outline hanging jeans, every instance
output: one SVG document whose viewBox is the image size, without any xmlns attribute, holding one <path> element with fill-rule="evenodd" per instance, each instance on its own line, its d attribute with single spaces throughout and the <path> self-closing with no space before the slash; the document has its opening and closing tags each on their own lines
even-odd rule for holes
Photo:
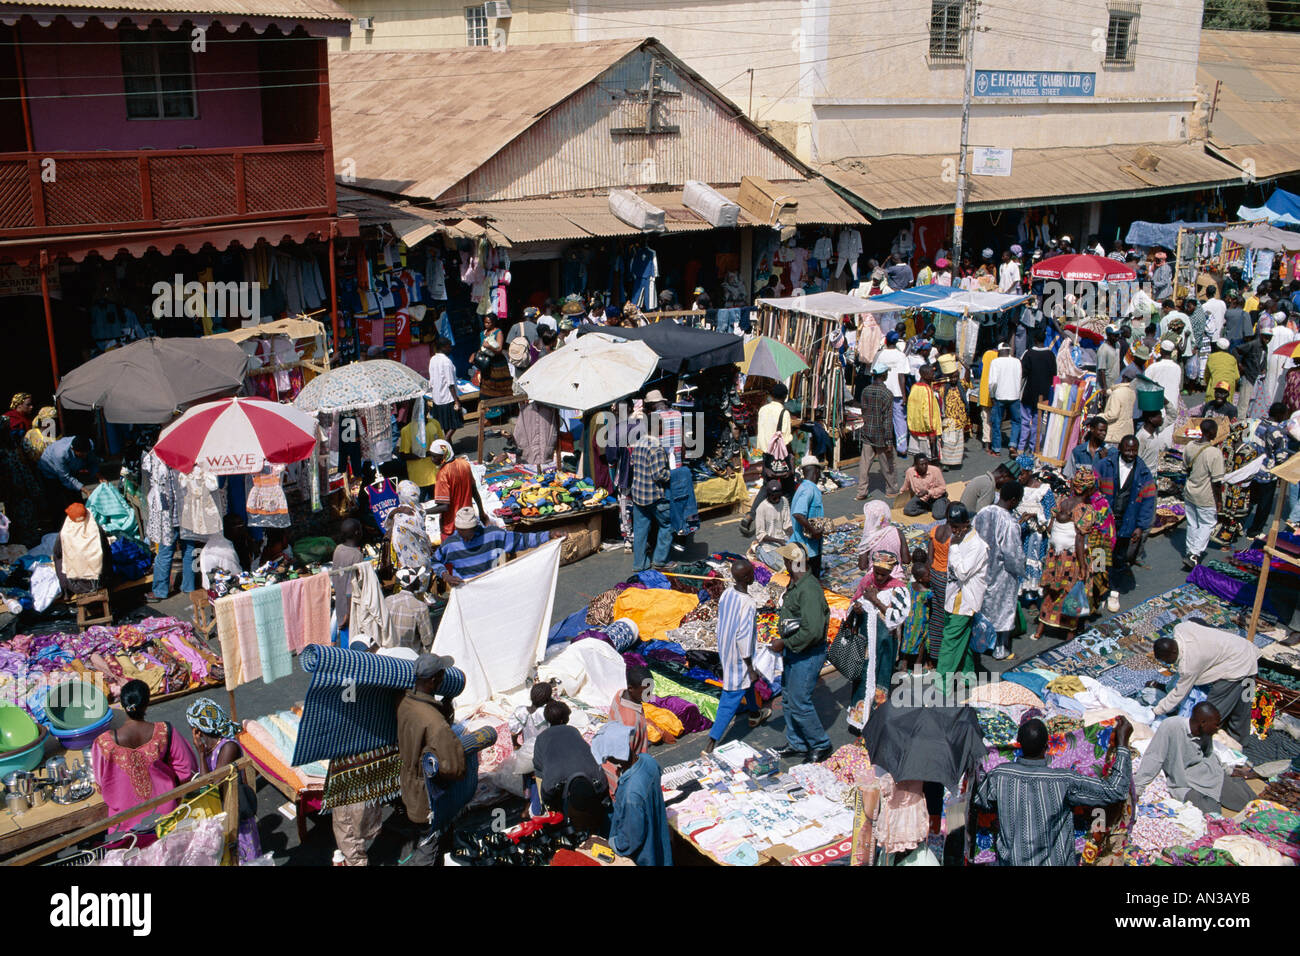
<svg viewBox="0 0 1300 956">
<path fill-rule="evenodd" d="M 170 595 L 172 565 L 179 535 L 178 531 L 173 530 L 172 539 L 166 543 L 159 543 L 153 570 L 153 585 L 152 592 L 155 597 L 163 599 Z M 195 576 L 193 568 L 193 559 L 197 542 L 189 540 L 181 540 L 182 550 L 182 592 L 187 593 L 195 590 Z"/>
<path fill-rule="evenodd" d="M 896 442 L 895 446 L 898 455 L 907 456 L 907 445 L 909 433 L 907 424 L 905 404 L 903 398 L 895 397 L 893 401 L 893 420 Z"/>
<path fill-rule="evenodd" d="M 784 674 L 782 695 L 787 743 L 792 748 L 804 751 L 815 752 L 830 749 L 831 743 L 813 704 L 813 695 L 827 656 L 827 645 L 823 643 L 803 652 L 785 651 L 783 655 Z"/>
<path fill-rule="evenodd" d="M 671 540 L 671 510 L 667 500 L 662 500 L 650 505 L 632 505 L 633 530 L 633 571 L 638 572 L 649 569 L 651 565 L 660 566 L 667 562 Z M 652 557 L 648 553 L 652 533 L 655 537 Z"/>
<path fill-rule="evenodd" d="M 1008 416 L 1011 424 L 1009 448 L 1017 448 L 1019 443 L 1021 427 L 1021 405 L 1020 401 L 993 400 L 990 412 L 991 446 L 995 453 L 1001 451 L 1002 437 L 1001 427 L 1004 414 Z"/>
</svg>

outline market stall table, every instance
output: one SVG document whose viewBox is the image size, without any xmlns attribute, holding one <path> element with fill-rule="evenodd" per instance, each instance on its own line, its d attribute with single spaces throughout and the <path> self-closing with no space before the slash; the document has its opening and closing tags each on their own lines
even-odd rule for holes
<svg viewBox="0 0 1300 956">
<path fill-rule="evenodd" d="M 40 806 L 18 813 L 7 810 L 0 811 L 0 856 L 6 856 L 31 845 L 108 818 L 108 809 L 100 790 L 97 785 L 92 794 L 74 803 L 63 805 L 49 798 Z M 71 772 L 75 771 L 84 761 L 83 750 L 66 751 L 59 749 L 48 754 L 49 757 L 63 755 Z"/>
</svg>

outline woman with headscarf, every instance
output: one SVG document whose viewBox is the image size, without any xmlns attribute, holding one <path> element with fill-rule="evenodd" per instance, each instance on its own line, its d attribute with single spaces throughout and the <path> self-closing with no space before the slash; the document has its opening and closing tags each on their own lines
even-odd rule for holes
<svg viewBox="0 0 1300 956">
<path fill-rule="evenodd" d="M 199 758 L 199 774 L 208 773 L 232 764 L 243 756 L 243 750 L 237 739 L 241 728 L 231 720 L 225 710 L 210 698 L 204 697 L 196 700 L 187 708 L 186 715 L 193 743 Z M 260 840 L 256 816 L 256 795 L 241 780 L 239 800 L 238 856 L 239 862 L 250 862 L 261 855 Z"/>
<path fill-rule="evenodd" d="M 1088 531 L 1087 545 L 1088 549 L 1088 585 L 1090 607 L 1096 614 L 1110 593 L 1110 572 L 1116 540 L 1117 525 L 1113 513 L 1105 496 L 1099 492 L 1095 471 L 1089 468 L 1081 482 L 1078 468 L 1071 485 L 1082 497 L 1092 514 L 1091 526 Z"/>
<path fill-rule="evenodd" d="M 434 549 L 426 529 L 423 511 L 419 506 L 420 488 L 413 482 L 404 479 L 398 486 L 398 505 L 386 518 L 386 529 L 389 535 L 393 568 L 426 568 L 432 565 Z"/>
<path fill-rule="evenodd" d="M 863 509 L 863 531 L 857 551 L 859 571 L 868 571 L 872 566 L 872 559 L 875 554 L 882 551 L 892 553 L 899 562 L 906 551 L 906 545 L 901 531 L 890 522 L 890 508 L 884 501 L 876 499 L 865 503 Z"/>
<path fill-rule="evenodd" d="M 98 590 L 102 587 L 109 570 L 107 562 L 111 553 L 107 537 L 83 504 L 73 503 L 65 509 L 66 518 L 53 547 L 52 559 L 65 595 L 83 594 Z"/>
<path fill-rule="evenodd" d="M 22 451 L 33 465 L 38 463 L 43 452 L 54 440 L 57 413 L 55 408 L 51 406 L 44 406 L 34 416 L 32 425 L 22 437 Z"/>
<path fill-rule="evenodd" d="M 19 440 L 32 427 L 33 399 L 31 393 L 21 392 L 12 396 L 9 408 L 5 415 L 7 427 L 13 437 Z"/>
<path fill-rule="evenodd" d="M 1090 537 L 1097 528 L 1101 517 L 1093 503 L 1095 488 L 1095 473 L 1090 465 L 1079 465 L 1068 492 L 1058 497 L 1047 527 L 1048 549 L 1044 562 L 1041 581 L 1042 597 L 1034 640 L 1041 639 L 1045 626 L 1064 629 L 1068 640 L 1073 637 L 1078 625 L 1078 618 L 1061 613 L 1063 601 L 1076 584 L 1090 578 L 1092 561 Z M 1114 521 L 1103 498 L 1102 505 L 1110 524 L 1111 545 L 1114 537 Z"/>
<path fill-rule="evenodd" d="M 37 476 L 28 460 L 19 452 L 12 434 L 7 428 L 0 428 L 0 502 L 9 521 L 9 541 L 34 547 L 41 539 L 42 516 L 47 515 L 45 487 Z"/>
<path fill-rule="evenodd" d="M 858 632 L 867 639 L 866 662 L 853 686 L 847 720 L 850 728 L 860 732 L 871 710 L 887 698 L 898 653 L 897 631 L 908 618 L 911 608 L 911 595 L 904 581 L 897 573 L 900 558 L 891 551 L 882 550 L 871 554 L 872 571 L 862 578 L 852 598 L 857 615 Z M 868 687 L 872 693 L 868 699 Z"/>
</svg>

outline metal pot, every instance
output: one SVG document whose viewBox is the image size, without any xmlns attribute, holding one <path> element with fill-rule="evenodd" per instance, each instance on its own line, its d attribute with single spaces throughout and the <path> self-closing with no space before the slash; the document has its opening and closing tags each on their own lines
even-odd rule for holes
<svg viewBox="0 0 1300 956">
<path fill-rule="evenodd" d="M 7 810 L 14 814 L 20 814 L 29 809 L 29 804 L 27 796 L 20 793 L 9 792 L 5 798 L 5 805 Z"/>
<path fill-rule="evenodd" d="M 73 785 L 70 781 L 63 781 L 53 787 L 53 793 L 55 801 L 61 803 L 66 803 L 71 802 Z"/>
<path fill-rule="evenodd" d="M 16 771 L 5 777 L 5 783 L 8 793 L 26 796 L 30 794 L 34 788 L 35 782 L 34 774 L 28 771 Z"/>
<path fill-rule="evenodd" d="M 69 770 L 66 759 L 63 755 L 57 755 L 46 760 L 44 766 L 47 777 L 51 782 L 56 784 L 66 780 L 70 777 Z"/>
<path fill-rule="evenodd" d="M 49 792 L 46 787 L 35 787 L 29 798 L 31 807 L 34 809 L 43 805 L 47 802 Z"/>
</svg>

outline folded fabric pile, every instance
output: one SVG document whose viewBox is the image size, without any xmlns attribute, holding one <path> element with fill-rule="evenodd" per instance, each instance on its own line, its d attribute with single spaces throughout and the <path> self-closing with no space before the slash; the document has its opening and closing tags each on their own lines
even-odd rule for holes
<svg viewBox="0 0 1300 956">
<path fill-rule="evenodd" d="M 205 686 L 221 681 L 224 676 L 222 660 L 196 636 L 190 624 L 170 617 L 149 617 L 137 623 L 114 626 L 94 626 L 81 633 L 20 635 L 0 645 L 0 698 L 11 699 L 30 710 L 39 706 L 47 686 L 71 679 L 90 680 L 103 688 L 113 702 L 125 683 L 136 678 L 148 684 L 154 696 Z M 15 699 L 25 692 L 26 700 Z"/>
</svg>

